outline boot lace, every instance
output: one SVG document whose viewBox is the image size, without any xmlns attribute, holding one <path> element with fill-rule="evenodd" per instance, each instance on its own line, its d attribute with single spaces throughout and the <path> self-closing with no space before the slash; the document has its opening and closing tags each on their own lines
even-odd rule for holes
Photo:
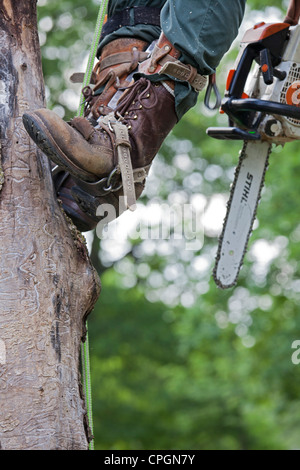
<svg viewBox="0 0 300 470">
<path fill-rule="evenodd" d="M 156 106 L 158 99 L 157 94 L 154 94 L 154 98 L 148 106 L 147 101 L 151 95 L 151 91 L 152 83 L 146 78 L 142 77 L 132 85 L 126 89 L 124 95 L 115 110 L 115 117 L 121 121 L 128 121 L 137 119 L 136 111 L 140 111 L 142 109 L 150 109 Z"/>
</svg>

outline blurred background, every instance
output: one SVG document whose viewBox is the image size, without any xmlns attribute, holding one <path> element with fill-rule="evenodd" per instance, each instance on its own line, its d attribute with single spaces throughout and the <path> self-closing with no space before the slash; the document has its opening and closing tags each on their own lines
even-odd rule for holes
<svg viewBox="0 0 300 470">
<path fill-rule="evenodd" d="M 104 233 L 100 239 L 93 231 L 85 234 L 93 262 L 101 277 L 102 292 L 94 311 L 89 317 L 95 445 L 96 449 L 117 450 L 160 449 L 298 449 L 300 445 L 300 366 L 292 363 L 292 343 L 300 338 L 300 252 L 299 143 L 287 144 L 285 148 L 275 149 L 272 155 L 255 227 L 237 286 L 227 291 L 218 290 L 212 278 L 212 271 L 230 187 L 241 144 L 214 140 L 206 136 L 206 127 L 216 125 L 228 125 L 225 117 L 205 109 L 202 94 L 196 107 L 185 116 L 165 142 L 154 163 L 137 213 L 123 215 L 110 233 Z M 66 120 L 73 116 L 79 105 L 80 86 L 71 84 L 69 78 L 73 72 L 85 70 L 100 0 L 38 0 L 39 30 L 47 95 L 47 106 Z M 246 29 L 261 21 L 283 21 L 288 1 L 274 0 L 259 1 L 249 0 L 239 37 L 223 60 L 218 70 L 217 80 L 222 93 L 228 71 L 232 66 L 238 52 L 238 41 Z M 189 204 L 197 215 L 197 235 L 191 244 L 176 235 L 176 218 L 172 235 L 156 236 L 168 206 L 182 208 Z M 153 231 L 151 240 L 144 233 L 149 223 Z M 186 227 L 192 222 L 187 215 L 183 220 Z"/>
</svg>

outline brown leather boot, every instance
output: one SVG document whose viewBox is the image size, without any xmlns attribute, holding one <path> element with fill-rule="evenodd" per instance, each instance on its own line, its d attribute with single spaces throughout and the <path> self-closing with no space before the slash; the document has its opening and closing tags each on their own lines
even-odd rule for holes
<svg viewBox="0 0 300 470">
<path fill-rule="evenodd" d="M 172 80 L 153 82 L 142 76 L 124 92 L 115 111 L 100 119 L 98 128 L 94 127 L 87 118 L 75 117 L 70 123 L 66 123 L 50 110 L 42 109 L 23 115 L 23 121 L 26 129 L 34 141 L 51 160 L 72 174 L 81 190 L 92 196 L 98 205 L 108 202 L 108 195 L 110 195 L 110 202 L 116 209 L 117 215 L 127 208 L 134 209 L 137 197 L 141 194 L 149 168 L 162 143 L 177 121 L 175 109 L 174 84 Z M 167 74 L 184 81 L 188 81 L 198 92 L 204 88 L 206 81 L 192 66 L 183 64 L 178 60 L 179 54 L 166 38 L 162 35 L 151 57 L 140 70 L 143 74 Z M 124 204 L 120 206 L 120 195 Z"/>
<path fill-rule="evenodd" d="M 147 42 L 134 38 L 123 38 L 112 41 L 102 49 L 100 57 L 94 68 L 91 79 L 92 86 L 85 87 L 82 91 L 85 98 L 85 116 L 90 116 L 97 120 L 101 115 L 105 115 L 114 110 L 108 106 L 110 102 L 121 86 L 122 88 L 129 87 L 130 83 L 127 79 L 131 72 L 137 69 L 139 63 L 146 59 L 149 53 L 145 52 L 148 46 Z M 79 191 L 76 182 L 70 174 L 63 169 L 56 165 L 51 172 L 56 193 L 62 204 L 63 209 L 80 231 L 88 231 L 94 229 L 99 220 L 94 214 L 89 217 L 88 212 L 94 213 L 86 208 L 88 203 L 81 201 L 81 208 L 78 204 L 78 192 L 83 194 L 85 200 L 92 200 L 89 194 L 84 195 L 84 191 Z M 76 73 L 71 76 L 71 81 L 75 83 L 83 83 L 84 74 Z"/>
</svg>

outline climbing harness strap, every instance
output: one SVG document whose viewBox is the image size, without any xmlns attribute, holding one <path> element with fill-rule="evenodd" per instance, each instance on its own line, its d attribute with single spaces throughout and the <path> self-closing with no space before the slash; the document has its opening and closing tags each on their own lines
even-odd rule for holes
<svg viewBox="0 0 300 470">
<path fill-rule="evenodd" d="M 120 123 L 121 122 L 116 122 L 112 124 L 112 128 L 116 136 L 115 145 L 117 149 L 118 157 L 118 165 L 119 165 L 122 177 L 123 191 L 125 202 L 129 210 L 135 210 L 136 206 L 136 201 L 134 179 L 130 152 L 131 148 L 127 126 Z"/>
<path fill-rule="evenodd" d="M 92 195 L 96 197 L 102 196 L 106 196 L 109 192 L 116 192 L 120 190 L 123 186 L 123 182 L 121 176 L 121 170 L 118 164 L 111 172 L 107 177 L 102 178 L 95 182 L 89 182 L 82 180 L 76 180 L 78 186 Z M 144 184 L 145 180 L 148 175 L 151 165 L 152 164 L 146 165 L 148 166 L 137 168 L 132 170 L 134 183 Z"/>
</svg>

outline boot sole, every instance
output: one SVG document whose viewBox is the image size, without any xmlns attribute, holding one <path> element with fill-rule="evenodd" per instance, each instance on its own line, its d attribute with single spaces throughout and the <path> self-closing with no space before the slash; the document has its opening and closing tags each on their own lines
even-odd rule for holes
<svg viewBox="0 0 300 470">
<path fill-rule="evenodd" d="M 95 181 L 95 176 L 87 172 L 69 160 L 69 159 L 57 145 L 51 135 L 48 133 L 43 121 L 40 120 L 38 116 L 31 114 L 24 114 L 22 118 L 24 126 L 28 134 L 45 155 L 51 159 L 55 163 L 64 170 L 72 175 L 76 178 L 83 179 L 87 181 Z"/>
</svg>

